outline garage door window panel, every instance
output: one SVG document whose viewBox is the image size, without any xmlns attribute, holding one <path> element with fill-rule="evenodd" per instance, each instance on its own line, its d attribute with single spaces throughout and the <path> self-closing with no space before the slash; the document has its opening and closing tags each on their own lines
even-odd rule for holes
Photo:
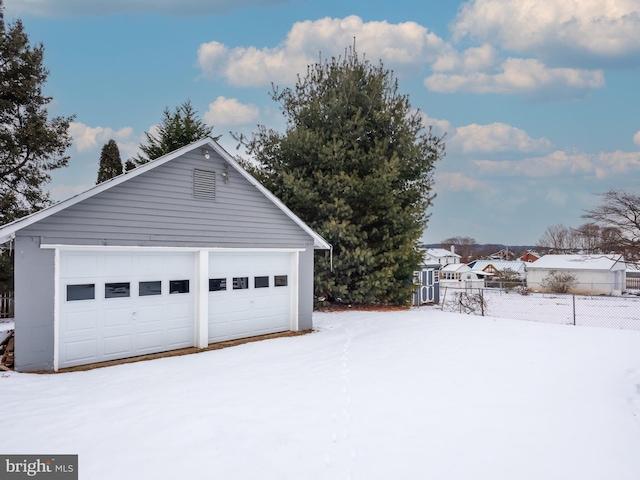
<svg viewBox="0 0 640 480">
<path fill-rule="evenodd" d="M 209 279 L 209 291 L 223 291 L 227 290 L 227 283 L 226 278 L 215 278 L 213 279 Z"/>
<path fill-rule="evenodd" d="M 162 295 L 162 290 L 161 281 L 145 281 L 143 282 L 139 282 L 139 296 L 147 296 Z"/>
<path fill-rule="evenodd" d="M 72 285 L 67 285 L 67 301 L 95 300 L 95 284 L 74 284 Z"/>
<path fill-rule="evenodd" d="M 236 290 L 248 289 L 249 287 L 249 278 L 247 277 L 234 277 L 233 280 L 233 289 Z"/>
<path fill-rule="evenodd" d="M 170 280 L 170 294 L 176 294 L 189 293 L 189 280 Z"/>
<path fill-rule="evenodd" d="M 286 275 L 278 275 L 274 276 L 274 286 L 277 287 L 284 287 L 288 286 L 288 276 Z"/>
<path fill-rule="evenodd" d="M 267 276 L 258 276 L 254 278 L 254 288 L 268 288 L 269 286 L 269 277 Z"/>
<path fill-rule="evenodd" d="M 130 297 L 130 283 L 126 282 L 121 282 L 117 283 L 105 283 L 105 299 L 113 298 L 117 298 Z"/>
</svg>

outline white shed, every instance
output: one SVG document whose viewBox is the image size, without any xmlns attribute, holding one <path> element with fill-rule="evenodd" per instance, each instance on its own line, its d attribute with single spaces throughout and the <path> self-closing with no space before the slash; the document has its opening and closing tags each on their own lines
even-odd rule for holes
<svg viewBox="0 0 640 480">
<path fill-rule="evenodd" d="M 526 266 L 527 274 L 527 285 L 534 291 L 547 291 L 543 285 L 545 277 L 553 271 L 569 273 L 575 277 L 576 283 L 570 292 L 577 293 L 608 295 L 620 295 L 625 289 L 625 277 L 626 265 L 622 256 L 618 255 L 545 255 L 537 261 Z"/>
</svg>

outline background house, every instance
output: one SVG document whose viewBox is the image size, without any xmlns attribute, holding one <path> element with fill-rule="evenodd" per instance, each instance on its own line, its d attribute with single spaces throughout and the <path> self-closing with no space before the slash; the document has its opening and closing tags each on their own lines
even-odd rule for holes
<svg viewBox="0 0 640 480">
<path fill-rule="evenodd" d="M 545 255 L 535 262 L 526 265 L 528 287 L 535 291 L 549 291 L 543 285 L 545 277 L 553 271 L 570 274 L 575 277 L 576 283 L 569 293 L 599 294 L 606 295 L 620 295 L 625 289 L 625 277 L 626 265 L 624 259 L 618 255 L 613 256 L 607 255 L 551 255 Z"/>
<path fill-rule="evenodd" d="M 538 260 L 542 255 L 539 253 L 533 250 L 525 250 L 520 258 L 520 260 L 526 263 L 532 263 Z"/>
<path fill-rule="evenodd" d="M 215 142 L 208 137 L 130 171 L 72 198 L 0 228 L 0 243 L 12 243 L 15 253 L 15 369 L 24 371 L 51 370 L 189 347 L 206 347 L 209 343 L 289 330 L 304 330 L 312 328 L 314 249 L 329 249 L 329 245 L 241 167 Z"/>
<path fill-rule="evenodd" d="M 473 272 L 470 266 L 466 264 L 450 264 L 440 268 L 440 278 L 441 288 L 484 288 L 484 278 L 480 278 L 476 272 Z"/>
<path fill-rule="evenodd" d="M 426 265 L 441 265 L 441 266 L 453 263 L 461 263 L 461 256 L 455 253 L 455 248 L 452 244 L 450 251 L 442 248 L 428 248 L 424 250 L 423 259 L 423 264 Z"/>
<path fill-rule="evenodd" d="M 489 255 L 489 259 L 494 260 L 501 260 L 508 261 L 516 259 L 517 257 L 516 253 L 512 250 L 507 247 L 500 250 Z"/>
<path fill-rule="evenodd" d="M 483 272 L 492 276 L 499 277 L 500 273 L 508 270 L 517 274 L 520 279 L 524 281 L 526 278 L 525 262 L 518 260 L 507 261 L 505 260 L 477 260 L 469 263 L 469 265 L 474 272 Z"/>
</svg>

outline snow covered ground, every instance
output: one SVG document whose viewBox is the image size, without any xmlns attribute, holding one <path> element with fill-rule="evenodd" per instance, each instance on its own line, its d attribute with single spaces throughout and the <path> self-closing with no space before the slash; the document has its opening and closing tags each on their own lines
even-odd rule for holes
<svg viewBox="0 0 640 480">
<path fill-rule="evenodd" d="M 308 335 L 257 342 L 216 351 L 72 373 L 46 375 L 7 373 L 0 375 L 0 453 L 79 454 L 80 479 L 315 479 L 632 480 L 640 479 L 640 332 L 558 325 L 462 315 L 425 307 L 399 312 L 368 312 L 318 313 L 313 317 L 317 331 Z"/>
</svg>

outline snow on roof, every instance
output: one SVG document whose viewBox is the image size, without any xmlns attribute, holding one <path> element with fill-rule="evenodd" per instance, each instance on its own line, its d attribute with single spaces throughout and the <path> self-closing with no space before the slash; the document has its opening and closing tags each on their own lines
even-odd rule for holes
<svg viewBox="0 0 640 480">
<path fill-rule="evenodd" d="M 513 261 L 499 260 L 476 260 L 473 264 L 473 270 L 484 270 L 487 266 L 491 265 L 501 272 L 508 269 L 517 272 L 523 272 L 524 268 L 525 262 L 518 260 Z"/>
<path fill-rule="evenodd" d="M 470 271 L 471 269 L 468 265 L 459 263 L 451 263 L 453 264 L 448 264 L 442 267 L 441 271 L 444 272 L 456 272 L 460 270 L 465 271 Z"/>
<path fill-rule="evenodd" d="M 603 270 L 624 269 L 626 265 L 621 255 L 560 255 L 550 254 L 545 255 L 535 262 L 527 265 L 527 270 L 540 269 L 584 270 Z"/>
<path fill-rule="evenodd" d="M 429 255 L 434 258 L 451 257 L 461 258 L 461 256 L 448 250 L 440 248 L 429 248 L 425 250 L 425 254 Z"/>
</svg>

